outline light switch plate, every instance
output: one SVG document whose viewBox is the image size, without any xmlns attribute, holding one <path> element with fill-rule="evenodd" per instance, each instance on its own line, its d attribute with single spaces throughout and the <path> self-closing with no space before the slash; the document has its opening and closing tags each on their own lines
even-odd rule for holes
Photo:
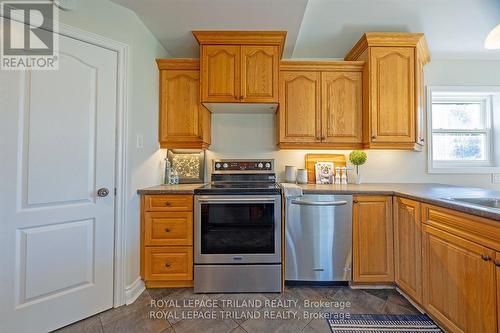
<svg viewBox="0 0 500 333">
<path fill-rule="evenodd" d="M 140 148 L 139 149 L 143 148 L 143 136 L 141 135 L 137 135 L 136 140 L 136 148 Z"/>
<path fill-rule="evenodd" d="M 498 174 L 492 174 L 492 183 L 500 183 L 500 173 L 496 173 Z"/>
</svg>

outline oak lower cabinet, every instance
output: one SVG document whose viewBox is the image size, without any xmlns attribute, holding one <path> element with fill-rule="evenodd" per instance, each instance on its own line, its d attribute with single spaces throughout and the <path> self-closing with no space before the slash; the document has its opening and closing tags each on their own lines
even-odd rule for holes
<svg viewBox="0 0 500 333">
<path fill-rule="evenodd" d="M 286 33 L 278 31 L 192 31 L 200 45 L 201 63 L 201 100 L 209 107 L 213 107 L 213 103 L 278 103 L 278 82 L 279 64 L 282 54 Z"/>
<path fill-rule="evenodd" d="M 157 63 L 160 73 L 160 87 L 159 140 L 161 148 L 181 148 L 204 149 L 208 148 L 211 142 L 211 116 L 209 111 L 201 104 L 200 97 L 200 82 L 199 59 L 158 59 Z"/>
<path fill-rule="evenodd" d="M 193 285 L 193 195 L 143 195 L 141 199 L 141 275 L 147 287 L 151 288 L 160 287 L 189 287 Z"/>
<path fill-rule="evenodd" d="M 494 251 L 483 246 L 425 224 L 423 242 L 423 305 L 427 312 L 451 332 L 476 333 L 497 333 L 496 280 L 495 266 L 492 261 L 495 255 Z"/>
<path fill-rule="evenodd" d="M 423 66 L 430 60 L 424 34 L 418 33 L 367 32 L 362 37 L 345 58 L 345 60 L 363 60 L 367 62 L 363 77 L 363 86 L 365 95 L 363 108 L 364 134 L 364 148 L 397 149 L 408 149 L 421 150 L 423 143 L 423 109 L 424 105 L 423 88 Z"/>
<path fill-rule="evenodd" d="M 364 62 L 337 62 L 287 61 L 281 61 L 280 66 L 280 103 L 278 113 L 278 144 L 280 148 L 291 149 L 354 149 L 362 147 L 362 73 Z"/>
<path fill-rule="evenodd" d="M 394 196 L 394 211 L 393 215 L 394 223 L 394 253 L 395 281 L 399 288 L 416 302 L 421 305 L 422 297 L 422 266 L 421 262 L 422 256 L 422 228 L 420 214 L 421 210 L 421 206 L 419 202 Z"/>
<path fill-rule="evenodd" d="M 393 235 L 392 202 L 392 196 L 364 196 L 359 195 L 354 197 L 353 202 L 353 283 L 390 284 L 394 283 Z"/>
<path fill-rule="evenodd" d="M 500 252 L 496 252 L 496 257 L 494 262 L 496 267 L 496 282 L 497 300 L 497 328 L 499 332 L 500 330 Z"/>
</svg>

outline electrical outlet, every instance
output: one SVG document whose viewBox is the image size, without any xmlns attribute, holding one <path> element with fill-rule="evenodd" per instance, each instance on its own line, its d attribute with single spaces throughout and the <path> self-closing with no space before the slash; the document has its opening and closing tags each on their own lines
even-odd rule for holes
<svg viewBox="0 0 500 333">
<path fill-rule="evenodd" d="M 136 148 L 142 149 L 143 147 L 143 135 L 137 135 L 136 140 Z"/>
<path fill-rule="evenodd" d="M 492 183 L 500 183 L 500 174 L 496 173 L 498 174 L 492 174 Z"/>
</svg>

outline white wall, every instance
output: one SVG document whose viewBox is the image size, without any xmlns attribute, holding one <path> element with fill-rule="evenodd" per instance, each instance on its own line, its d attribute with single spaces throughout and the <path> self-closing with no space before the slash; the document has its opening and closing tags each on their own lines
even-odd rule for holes
<svg viewBox="0 0 500 333">
<path fill-rule="evenodd" d="M 125 282 L 127 286 L 135 281 L 139 275 L 139 232 L 140 228 L 139 209 L 139 198 L 136 193 L 137 189 L 158 184 L 160 180 L 160 162 L 162 155 L 158 149 L 157 133 L 158 125 L 158 71 L 156 67 L 155 59 L 168 56 L 166 51 L 133 12 L 107 0 L 86 0 L 78 2 L 79 8 L 75 11 L 60 11 L 60 21 L 65 24 L 98 34 L 129 45 L 130 49 L 128 72 L 128 93 L 129 97 L 128 120 L 128 148 L 127 152 L 128 166 L 128 188 L 126 224 L 127 246 L 126 251 L 127 261 L 126 265 L 127 273 Z M 144 135 L 144 149 L 136 149 L 136 135 Z"/>
<path fill-rule="evenodd" d="M 282 180 L 285 165 L 304 166 L 304 155 L 309 152 L 342 153 L 348 154 L 350 151 L 332 151 L 276 150 L 275 117 L 272 115 L 248 115 L 226 114 L 212 114 L 212 141 L 211 150 L 208 155 L 209 159 L 214 158 L 276 158 L 276 167 Z M 491 174 L 473 175 L 427 174 L 427 152 L 379 150 L 367 150 L 368 162 L 362 167 L 363 182 L 428 182 L 494 188 L 500 189 L 500 185 L 491 183 Z M 425 80 L 427 85 L 500 85 L 500 61 L 450 60 L 433 60 L 425 67 Z M 496 110 L 496 116 L 500 118 L 500 110 Z M 496 150 L 500 149 L 498 144 Z"/>
</svg>

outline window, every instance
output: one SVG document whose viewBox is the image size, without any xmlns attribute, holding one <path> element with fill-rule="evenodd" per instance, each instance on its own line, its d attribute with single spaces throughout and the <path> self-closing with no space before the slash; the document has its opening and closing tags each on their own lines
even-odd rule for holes
<svg viewBox="0 0 500 333">
<path fill-rule="evenodd" d="M 429 172 L 461 172 L 465 173 L 490 172 L 496 167 L 494 146 L 494 125 L 492 111 L 500 93 L 496 92 L 480 91 L 476 88 L 469 91 L 464 87 L 440 87 L 441 89 L 432 86 L 427 93 L 430 99 L 428 107 L 429 155 Z"/>
</svg>

